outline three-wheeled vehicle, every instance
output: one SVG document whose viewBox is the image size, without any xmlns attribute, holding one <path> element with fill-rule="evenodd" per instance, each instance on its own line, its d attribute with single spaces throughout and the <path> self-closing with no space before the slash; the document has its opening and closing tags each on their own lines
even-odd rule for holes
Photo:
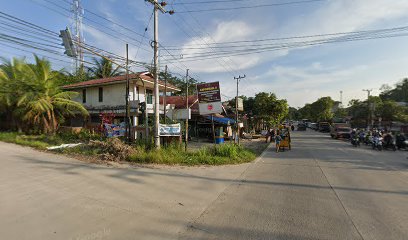
<svg viewBox="0 0 408 240">
<path fill-rule="evenodd" d="M 285 151 L 285 148 L 291 150 L 291 138 L 289 129 L 283 126 L 281 126 L 280 129 L 280 134 L 282 138 L 282 141 L 280 143 L 279 148 Z"/>
</svg>

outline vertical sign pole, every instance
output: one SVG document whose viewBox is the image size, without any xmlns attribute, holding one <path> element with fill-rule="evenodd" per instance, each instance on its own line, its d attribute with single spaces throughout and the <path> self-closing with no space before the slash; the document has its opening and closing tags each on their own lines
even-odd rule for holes
<svg viewBox="0 0 408 240">
<path fill-rule="evenodd" d="M 212 127 L 213 139 L 213 143 L 215 144 L 216 143 L 215 140 L 215 133 L 214 118 L 214 114 L 211 114 Z"/>
<path fill-rule="evenodd" d="M 186 106 L 187 114 L 185 124 L 186 129 L 185 138 L 185 151 L 187 151 L 188 143 L 188 128 L 189 114 L 188 97 L 189 92 L 188 89 L 189 74 L 189 69 L 187 69 L 186 76 Z"/>
<path fill-rule="evenodd" d="M 130 124 L 129 117 L 130 119 L 129 102 L 129 90 L 130 86 L 129 81 L 129 76 L 128 57 L 128 44 L 126 44 L 126 97 L 126 122 L 125 120 L 126 128 L 126 135 L 127 143 L 130 143 Z"/>
</svg>

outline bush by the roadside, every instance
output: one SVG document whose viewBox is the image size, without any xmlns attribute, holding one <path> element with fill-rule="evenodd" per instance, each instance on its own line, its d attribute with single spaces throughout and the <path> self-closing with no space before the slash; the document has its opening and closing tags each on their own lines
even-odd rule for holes
<svg viewBox="0 0 408 240">
<path fill-rule="evenodd" d="M 131 146 L 128 145 L 124 143 L 124 142 L 117 138 L 111 138 L 104 141 L 100 141 L 96 140 L 92 141 L 88 144 L 89 147 L 97 149 L 103 159 L 104 160 L 113 161 L 117 160 L 122 161 L 128 160 L 129 156 L 137 154 L 137 150 Z"/>
</svg>

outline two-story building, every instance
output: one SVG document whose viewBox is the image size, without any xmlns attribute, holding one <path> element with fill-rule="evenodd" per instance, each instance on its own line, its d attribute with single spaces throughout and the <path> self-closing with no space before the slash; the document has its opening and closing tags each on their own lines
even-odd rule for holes
<svg viewBox="0 0 408 240">
<path fill-rule="evenodd" d="M 73 127 L 95 127 L 101 125 L 100 113 L 115 113 L 114 123 L 123 122 L 126 116 L 126 75 L 120 76 L 91 80 L 63 86 L 63 89 L 69 91 L 75 91 L 80 94 L 74 100 L 83 104 L 90 114 L 90 118 L 86 121 L 81 117 L 70 119 L 69 125 Z M 132 126 L 138 126 L 141 122 L 143 115 L 139 108 L 139 103 L 146 102 L 146 110 L 147 114 L 153 114 L 154 96 L 153 97 L 154 81 L 153 75 L 148 72 L 142 72 L 135 74 L 129 74 L 129 80 L 130 84 L 129 91 L 129 98 L 130 114 Z M 163 95 L 166 87 L 167 92 L 174 92 L 181 90 L 170 84 L 166 84 L 159 79 L 159 89 Z M 163 114 L 164 105 L 160 105 L 160 114 Z"/>
</svg>

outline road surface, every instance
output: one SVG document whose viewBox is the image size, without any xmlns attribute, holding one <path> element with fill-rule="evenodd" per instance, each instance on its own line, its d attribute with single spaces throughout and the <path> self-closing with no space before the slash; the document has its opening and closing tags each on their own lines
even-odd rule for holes
<svg viewBox="0 0 408 240">
<path fill-rule="evenodd" d="M 374 151 L 366 147 L 355 148 L 346 142 L 332 139 L 326 134 L 310 131 L 293 134 L 293 151 L 276 153 L 272 147 L 261 160 L 248 169 L 239 181 L 230 186 L 214 203 L 210 205 L 202 215 L 182 233 L 181 239 L 328 239 L 408 239 L 408 162 L 406 152 Z"/>
<path fill-rule="evenodd" d="M 11 144 L 0 143 L 1 166 L 0 171 L 0 239 L 73 239 L 77 240 L 102 239 L 398 239 L 408 239 L 408 152 L 374 151 L 366 147 L 354 148 L 345 142 L 331 139 L 328 135 L 309 131 L 293 133 L 293 151 L 275 153 L 272 145 L 255 163 L 236 166 L 186 168 L 182 167 L 142 168 L 117 168 L 83 163 L 66 157 L 40 152 Z"/>
</svg>

